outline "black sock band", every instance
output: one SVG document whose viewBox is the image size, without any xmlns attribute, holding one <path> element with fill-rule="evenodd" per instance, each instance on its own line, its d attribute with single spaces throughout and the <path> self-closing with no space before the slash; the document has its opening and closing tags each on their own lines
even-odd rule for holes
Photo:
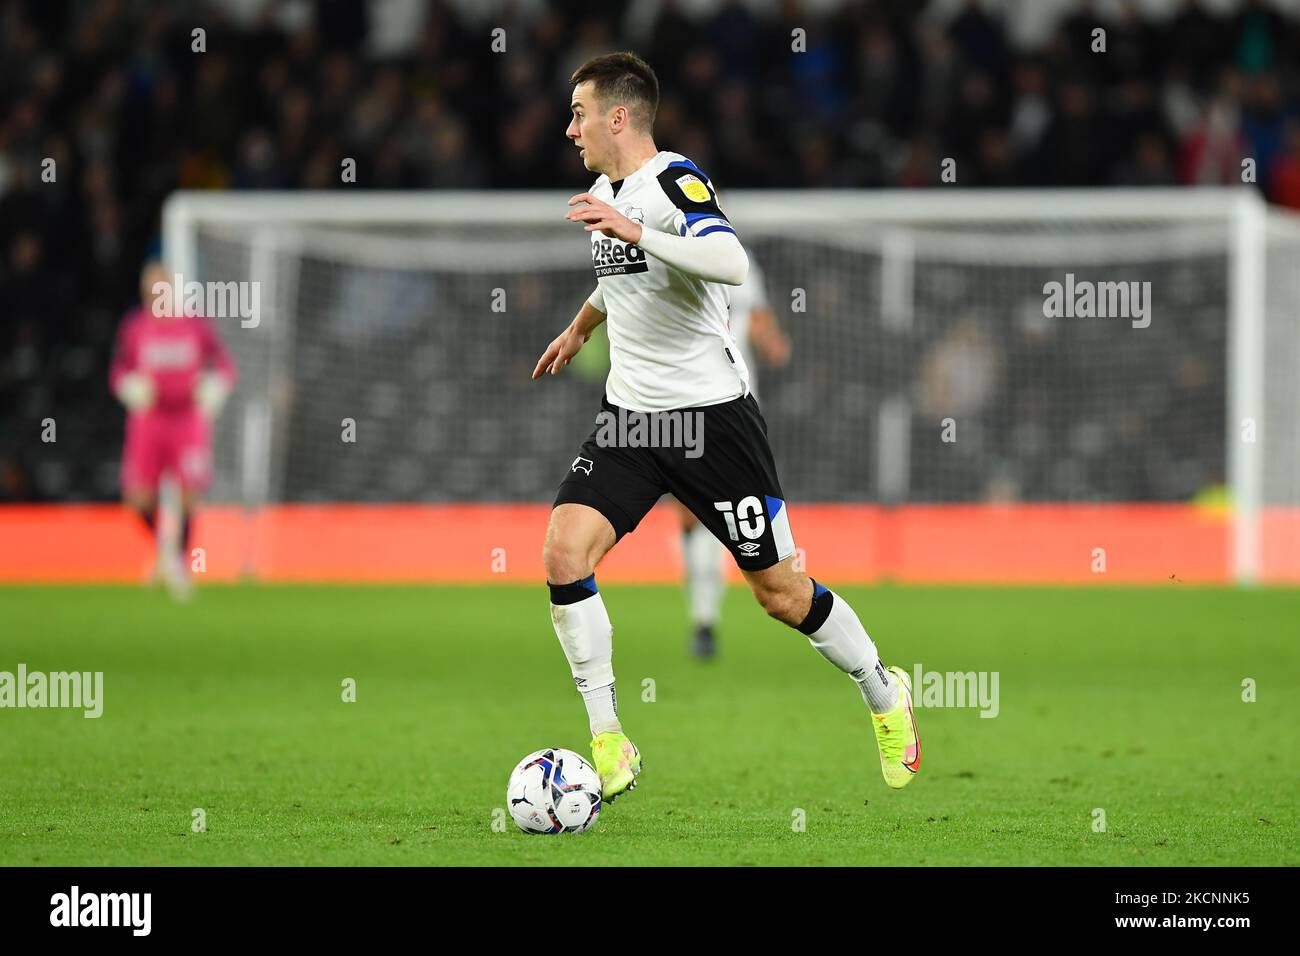
<svg viewBox="0 0 1300 956">
<path fill-rule="evenodd" d="M 830 590 L 819 584 L 814 579 L 813 584 L 814 590 L 810 609 L 804 620 L 797 626 L 797 630 L 806 635 L 812 635 L 822 627 L 829 615 L 833 604 L 833 594 Z"/>
<path fill-rule="evenodd" d="M 586 578 L 567 584 L 556 585 L 548 583 L 551 603 L 555 605 L 566 605 L 573 604 L 586 599 L 598 593 L 594 573 Z"/>
</svg>

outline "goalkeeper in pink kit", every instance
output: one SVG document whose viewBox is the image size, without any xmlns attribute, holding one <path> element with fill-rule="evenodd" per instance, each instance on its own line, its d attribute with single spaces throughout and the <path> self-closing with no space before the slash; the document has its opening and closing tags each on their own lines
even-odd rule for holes
<svg viewBox="0 0 1300 956">
<path fill-rule="evenodd" d="M 203 317 L 182 314 L 180 289 L 163 299 L 158 293 L 170 290 L 171 280 L 159 262 L 149 262 L 141 272 L 141 305 L 127 313 L 119 327 L 110 374 L 110 388 L 128 410 L 121 477 L 124 502 L 139 515 L 152 535 L 156 532 L 159 484 L 164 475 L 171 475 L 181 488 L 180 553 L 159 551 L 158 567 L 171 590 L 182 595 L 189 591 L 188 568 L 181 555 L 188 557 L 192 513 L 211 480 L 211 425 L 236 380 L 236 368 L 211 322 Z M 171 309 L 155 309 L 155 302 L 176 303 Z"/>
</svg>

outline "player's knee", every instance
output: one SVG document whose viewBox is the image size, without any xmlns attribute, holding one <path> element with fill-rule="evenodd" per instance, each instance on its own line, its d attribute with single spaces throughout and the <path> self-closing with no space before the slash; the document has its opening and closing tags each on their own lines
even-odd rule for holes
<svg viewBox="0 0 1300 956">
<path fill-rule="evenodd" d="M 543 559 L 547 580 L 553 584 L 566 584 L 583 579 L 592 574 L 595 569 L 586 548 L 577 547 L 572 541 L 548 538 L 543 548 Z"/>
<path fill-rule="evenodd" d="M 807 609 L 805 596 L 801 595 L 798 588 L 784 585 L 777 586 L 762 584 L 754 584 L 753 592 L 760 605 L 768 615 L 788 625 L 795 626 L 802 620 Z"/>
</svg>

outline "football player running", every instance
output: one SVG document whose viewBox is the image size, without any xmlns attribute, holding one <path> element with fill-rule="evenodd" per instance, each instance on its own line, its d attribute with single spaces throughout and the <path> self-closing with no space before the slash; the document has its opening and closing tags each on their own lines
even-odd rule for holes
<svg viewBox="0 0 1300 956">
<path fill-rule="evenodd" d="M 652 137 L 659 85 L 651 67 L 633 53 L 615 53 L 592 58 L 572 75 L 570 139 L 597 180 L 590 189 L 571 198 L 566 218 L 588 231 L 597 287 L 567 328 L 549 344 L 536 365 L 533 379 L 564 370 L 600 323 L 608 321 L 610 360 L 602 417 L 696 416 L 703 448 L 653 446 L 609 437 L 609 429 L 600 424 L 579 450 L 557 492 L 543 548 L 552 622 L 588 712 L 593 758 L 607 800 L 634 787 L 642 757 L 619 723 L 612 662 L 612 626 L 596 584 L 595 569 L 606 553 L 644 517 L 663 494 L 672 493 L 729 550 L 757 600 L 769 615 L 803 633 L 821 655 L 852 678 L 869 708 L 885 782 L 894 789 L 908 785 L 919 768 L 920 752 L 908 675 L 901 668 L 882 665 L 876 647 L 846 600 L 795 567 L 791 525 L 759 406 L 750 391 L 748 370 L 727 324 L 727 287 L 745 282 L 749 260 L 706 174 L 682 154 L 659 150 Z"/>
</svg>

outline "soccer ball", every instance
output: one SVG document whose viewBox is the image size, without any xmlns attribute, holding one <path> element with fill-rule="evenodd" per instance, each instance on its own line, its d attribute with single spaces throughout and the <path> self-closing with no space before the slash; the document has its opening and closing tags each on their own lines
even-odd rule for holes
<svg viewBox="0 0 1300 956">
<path fill-rule="evenodd" d="M 507 794 L 507 805 L 514 821 L 524 833 L 536 834 L 581 833 L 594 826 L 602 801 L 600 778 L 591 764 L 569 749 L 548 748 L 531 754 L 521 760 L 510 776 Z"/>
</svg>

